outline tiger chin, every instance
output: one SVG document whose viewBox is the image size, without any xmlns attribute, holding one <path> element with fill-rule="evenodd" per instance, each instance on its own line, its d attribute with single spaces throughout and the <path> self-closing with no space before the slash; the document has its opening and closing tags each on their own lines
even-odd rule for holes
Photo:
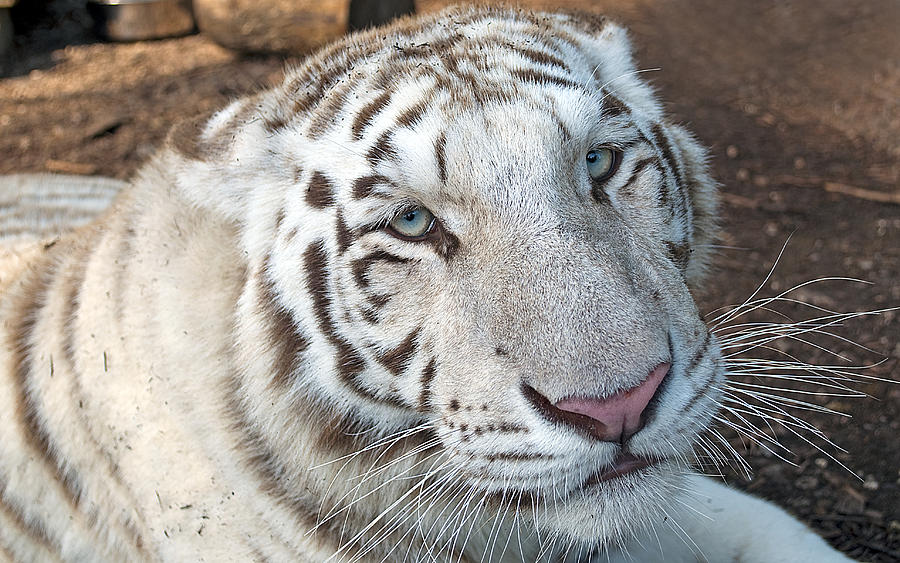
<svg viewBox="0 0 900 563">
<path fill-rule="evenodd" d="M 95 222 L 35 251 L 0 275 L 0 555 L 11 560 L 122 561 L 834 561 L 847 560 L 779 508 L 692 473 L 693 450 L 716 414 L 725 372 L 719 346 L 699 316 L 690 291 L 701 286 L 716 230 L 716 189 L 702 148 L 683 127 L 673 124 L 635 68 L 624 29 L 601 17 L 486 8 L 457 8 L 348 36 L 287 71 L 283 84 L 229 105 L 211 116 L 176 126 L 164 147 Z"/>
</svg>

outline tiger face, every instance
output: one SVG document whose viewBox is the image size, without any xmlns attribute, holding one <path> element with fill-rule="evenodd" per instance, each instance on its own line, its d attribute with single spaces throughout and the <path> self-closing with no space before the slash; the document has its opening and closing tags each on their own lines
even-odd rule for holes
<svg viewBox="0 0 900 563">
<path fill-rule="evenodd" d="M 488 9 L 453 12 L 428 25 L 403 23 L 350 38 L 288 73 L 282 86 L 219 112 L 196 133 L 175 132 L 172 141 L 179 155 L 177 187 L 195 203 L 231 217 L 241 226 L 240 244 L 251 274 L 240 307 L 260 323 L 241 325 L 246 339 L 277 324 L 270 351 L 293 342 L 269 361 L 265 381 L 243 382 L 258 391 L 253 413 L 275 434 L 289 434 L 291 396 L 340 414 L 354 427 L 381 436 L 425 427 L 433 475 L 452 475 L 453 494 L 516 512 L 551 533 L 585 545 L 622 537 L 673 502 L 696 439 L 714 413 L 724 368 L 718 346 L 700 318 L 689 289 L 699 283 L 714 232 L 715 196 L 704 152 L 685 130 L 667 121 L 652 92 L 635 71 L 624 30 L 607 21 L 580 16 L 541 15 Z"/>
</svg>

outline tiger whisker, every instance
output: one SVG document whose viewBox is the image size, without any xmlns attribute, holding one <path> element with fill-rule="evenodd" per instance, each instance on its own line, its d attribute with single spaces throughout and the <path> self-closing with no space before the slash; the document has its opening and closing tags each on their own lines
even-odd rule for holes
<svg viewBox="0 0 900 563">
<path fill-rule="evenodd" d="M 345 542 L 342 543 L 336 551 L 335 555 L 342 553 L 347 550 L 350 546 L 355 544 L 380 522 L 400 506 L 402 506 L 407 502 L 409 497 L 414 494 L 421 494 L 428 491 L 435 484 L 433 484 L 424 490 L 419 486 L 410 488 L 402 494 L 385 508 L 367 524 L 362 527 L 355 535 Z M 356 561 L 360 557 L 354 557 L 350 561 Z M 421 484 L 427 479 L 423 479 L 420 483 Z"/>
<path fill-rule="evenodd" d="M 730 412 L 740 412 L 747 415 L 756 416 L 765 422 L 768 428 L 774 433 L 775 429 L 769 424 L 772 422 L 784 426 L 793 426 L 801 428 L 826 441 L 832 447 L 839 449 L 835 444 L 831 443 L 819 429 L 803 420 L 793 416 L 782 409 L 775 407 L 771 409 L 757 405 L 752 405 L 744 401 L 735 401 L 730 401 L 746 407 L 750 411 L 732 406 Z M 774 414 L 788 417 L 788 420 L 772 416 Z"/>
<path fill-rule="evenodd" d="M 435 556 L 431 554 L 432 544 L 430 537 L 440 538 L 442 534 L 432 535 L 432 531 L 444 512 L 451 504 L 448 500 L 458 496 L 460 491 L 466 488 L 465 484 L 459 480 L 455 480 L 455 471 L 446 476 L 418 499 L 414 499 L 402 510 L 397 512 L 395 528 L 412 518 L 416 518 L 416 525 L 410 528 L 403 536 L 404 538 L 408 535 L 417 531 L 421 534 L 422 542 L 419 549 L 419 553 L 426 552 L 433 560 Z M 444 505 L 439 514 L 430 517 L 432 524 L 427 531 L 422 528 L 422 516 L 431 512 L 435 506 L 439 506 Z M 464 466 L 461 464 L 457 464 L 457 469 Z"/>
<path fill-rule="evenodd" d="M 418 514 L 418 505 L 427 500 L 431 506 L 437 503 L 446 492 L 444 484 L 451 481 L 454 475 L 452 471 L 442 476 L 429 487 L 420 489 L 419 497 L 413 499 L 398 511 L 368 540 L 369 546 L 359 554 L 362 556 L 368 553 L 397 530 L 403 527 L 406 522 Z M 397 540 L 392 548 L 386 553 L 385 559 L 409 536 L 415 533 L 420 527 L 411 525 Z M 421 484 L 428 478 L 426 477 Z"/>
<path fill-rule="evenodd" d="M 756 369 L 733 370 L 728 373 L 730 378 L 725 385 L 731 388 L 738 388 L 748 385 L 748 382 L 737 379 L 738 377 L 752 381 L 766 381 L 781 382 L 785 381 L 802 384 L 814 388 L 820 387 L 849 394 L 856 397 L 866 397 L 865 393 L 849 386 L 853 384 L 867 383 L 857 381 L 853 379 L 831 374 L 802 373 L 793 373 L 781 367 L 773 367 L 769 369 L 756 368 Z M 789 393 L 794 389 L 785 389 L 785 393 Z M 804 387 L 797 386 L 802 390 Z"/>
<path fill-rule="evenodd" d="M 732 334 L 725 333 L 721 336 L 723 345 L 743 342 L 754 337 L 769 335 L 785 335 L 802 334 L 806 332 L 814 331 L 832 338 L 852 344 L 856 347 L 870 352 L 874 351 L 837 334 L 822 330 L 828 327 L 838 326 L 846 320 L 864 316 L 877 315 L 894 309 L 889 307 L 888 309 L 834 314 L 797 322 L 785 323 L 754 323 L 760 326 L 765 327 L 765 329 L 738 331 Z"/>
<path fill-rule="evenodd" d="M 391 477 L 363 495 L 356 497 L 349 503 L 343 504 L 344 499 L 353 494 L 358 493 L 365 481 L 359 483 L 336 501 L 332 510 L 319 520 L 316 525 L 311 531 L 315 531 L 319 527 L 340 514 L 345 513 L 348 515 L 353 506 L 371 495 L 376 493 L 383 488 L 402 478 L 404 474 L 414 469 L 419 465 L 426 462 L 432 457 L 439 457 L 445 453 L 438 451 L 419 461 L 404 470 L 399 474 Z"/>
<path fill-rule="evenodd" d="M 336 471 L 323 495 L 318 512 L 320 515 L 323 510 L 325 501 L 328 497 L 328 494 L 337 481 L 339 477 L 352 461 L 362 453 L 387 444 L 385 451 L 380 454 L 373 463 L 375 463 L 400 440 L 407 438 L 415 434 L 429 429 L 431 425 L 424 425 L 404 431 L 398 432 L 375 443 L 350 454 L 349 454 L 338 459 L 346 459 L 345 463 Z M 326 462 L 326 463 L 315 466 L 309 470 L 325 467 L 333 462 Z M 347 496 L 346 494 L 340 500 Z"/>
<path fill-rule="evenodd" d="M 728 383 L 731 389 L 736 389 L 742 387 L 753 389 L 760 389 L 774 391 L 779 391 L 787 393 L 827 397 L 850 397 L 857 398 L 867 396 L 863 393 L 855 392 L 845 392 L 841 393 L 829 392 L 820 392 L 798 389 L 778 387 L 769 385 L 763 385 L 737 381 L 733 381 Z M 834 386 L 822 383 L 822 387 L 834 387 Z"/>
<path fill-rule="evenodd" d="M 821 329 L 833 325 L 841 321 L 835 321 L 811 327 L 804 327 L 797 329 L 793 327 L 781 328 L 785 325 L 776 325 L 768 331 L 761 331 L 743 337 L 725 341 L 722 345 L 723 350 L 737 348 L 743 353 L 777 340 L 785 338 L 797 341 L 808 345 L 849 362 L 848 359 L 827 348 L 797 337 L 796 335 L 809 333 L 824 335 L 849 344 L 866 351 L 874 353 L 875 351 L 846 338 Z M 885 311 L 869 311 L 849 314 L 844 318 L 848 319 L 862 316 L 879 314 Z M 758 338 L 747 342 L 743 341 L 751 338 Z M 728 358 L 736 353 L 732 353 L 725 358 Z"/>
<path fill-rule="evenodd" d="M 817 376 L 819 371 L 832 375 L 823 377 L 831 377 L 835 379 L 856 382 L 876 381 L 887 382 L 894 382 L 892 380 L 857 372 L 871 369 L 886 363 L 886 359 L 871 364 L 850 366 L 844 366 L 824 364 L 810 364 L 799 360 L 793 361 L 745 358 L 731 358 L 726 363 L 729 372 L 734 372 L 734 367 L 742 365 L 754 366 L 763 366 L 767 369 L 774 369 L 806 371 Z M 767 374 L 762 377 L 773 377 Z"/>
<path fill-rule="evenodd" d="M 709 430 L 709 434 L 724 446 L 725 450 L 729 453 L 731 458 L 737 463 L 740 469 L 740 473 L 749 479 L 752 474 L 752 469 L 748 462 L 743 458 L 726 438 L 717 430 L 714 428 Z"/>
<path fill-rule="evenodd" d="M 813 411 L 828 414 L 839 416 L 849 417 L 848 414 L 813 403 L 808 402 L 783 396 L 741 389 L 731 388 L 732 391 L 759 400 L 768 400 L 777 403 L 783 404 L 801 410 Z M 849 397 L 857 398 L 860 395 L 842 395 Z M 734 400 L 742 400 L 736 398 L 732 395 L 728 395 Z"/>
<path fill-rule="evenodd" d="M 507 515 L 512 514 L 512 522 L 508 527 L 507 537 L 498 556 L 500 561 L 503 561 L 510 544 L 516 525 L 518 514 L 513 508 L 514 499 L 517 503 L 521 500 L 522 491 L 518 491 L 514 491 L 505 510 L 505 513 L 500 523 L 491 550 L 492 554 L 494 550 L 494 546 L 499 539 Z"/>
<path fill-rule="evenodd" d="M 401 430 L 382 438 L 377 441 L 351 453 L 331 460 L 308 467 L 307 471 L 313 471 L 346 459 L 353 459 L 361 454 L 381 446 L 388 442 L 394 443 L 397 441 L 423 431 L 434 428 L 434 424 L 426 423 L 415 427 Z M 348 436 L 357 436 L 374 430 L 374 427 L 358 433 L 344 433 Z"/>
<path fill-rule="evenodd" d="M 780 296 L 775 296 L 757 299 L 738 306 L 724 306 L 711 310 L 706 317 L 724 309 L 728 309 L 728 311 L 708 321 L 714 331 L 726 330 L 730 327 L 740 327 L 751 323 L 725 324 L 734 322 L 738 318 L 757 310 L 772 313 L 785 320 L 793 322 L 792 318 L 785 313 L 769 305 L 775 304 L 798 305 L 805 308 L 828 314 L 841 314 L 836 311 L 798 299 L 784 296 L 806 285 L 831 281 L 838 281 L 842 278 L 832 277 L 824 277 L 808 281 L 788 289 Z M 722 320 L 727 314 L 736 312 L 739 314 L 727 320 Z M 862 283 L 869 283 L 862 280 L 851 279 L 852 281 Z"/>
<path fill-rule="evenodd" d="M 767 273 L 763 280 L 751 294 L 739 305 L 733 309 L 711 320 L 707 324 L 711 325 L 711 330 L 714 332 L 717 327 L 748 311 L 747 309 L 753 310 L 753 308 L 747 306 L 765 286 L 771 278 L 780 260 L 784 253 L 792 235 L 789 235 L 782 246 L 772 266 Z"/>
<path fill-rule="evenodd" d="M 664 505 L 660 505 L 660 509 L 666 518 L 664 520 L 672 530 L 676 532 L 677 537 L 681 538 L 685 545 L 696 555 L 698 555 L 698 560 L 703 561 L 709 560 L 705 555 L 703 551 L 690 535 L 683 527 L 679 525 L 677 521 L 669 514 Z"/>
<path fill-rule="evenodd" d="M 788 448 L 776 440 L 762 433 L 755 427 L 751 425 L 743 426 L 726 419 L 716 416 L 715 420 L 735 430 L 740 436 L 749 440 L 780 460 L 791 465 L 796 466 L 797 464 L 778 452 L 774 449 L 769 447 L 769 443 L 776 448 L 780 448 L 792 453 Z M 729 407 L 723 405 L 722 409 L 731 412 Z"/>
<path fill-rule="evenodd" d="M 446 528 L 442 528 L 435 534 L 433 534 L 435 528 L 442 519 L 445 513 L 449 510 L 453 515 L 472 489 L 463 481 L 456 482 L 449 492 L 449 497 L 456 499 L 456 505 L 451 502 L 446 502 L 441 510 L 432 518 L 432 522 L 427 530 L 422 529 L 421 524 L 421 518 L 417 524 L 417 529 L 419 529 L 423 540 L 423 546 L 430 555 L 432 548 L 427 538 L 431 537 L 440 538 L 444 536 Z M 429 512 L 439 499 L 435 498 L 423 512 Z M 469 489 L 466 494 L 460 495 L 460 492 Z M 441 552 L 440 546 L 436 551 Z M 446 519 L 453 521 L 452 517 Z"/>
</svg>

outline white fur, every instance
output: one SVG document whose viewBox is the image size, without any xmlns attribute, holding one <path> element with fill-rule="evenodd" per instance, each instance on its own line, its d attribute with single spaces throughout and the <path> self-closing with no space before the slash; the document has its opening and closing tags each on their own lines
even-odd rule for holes
<svg viewBox="0 0 900 563">
<path fill-rule="evenodd" d="M 797 548 L 821 561 L 834 551 L 773 506 L 691 474 L 693 452 L 720 402 L 725 367 L 717 341 L 700 318 L 689 289 L 700 285 L 716 228 L 716 197 L 704 150 L 685 130 L 667 121 L 651 89 L 636 72 L 624 30 L 610 22 L 487 8 L 457 10 L 355 35 L 288 72 L 283 85 L 230 105 L 193 133 L 179 135 L 145 167 L 105 217 L 47 251 L 36 250 L 10 277 L 0 307 L 6 328 L 0 334 L 0 493 L 15 510 L 0 513 L 0 545 L 20 559 L 39 559 L 54 551 L 68 560 L 405 560 L 600 561 L 619 558 L 793 561 Z M 587 436 L 548 416 L 527 397 L 526 386 L 553 403 L 567 397 L 605 397 L 636 387 L 662 361 L 673 364 L 651 419 L 624 445 Z M 412 204 L 428 208 L 448 235 L 438 241 L 413 242 L 391 235 L 384 225 Z M 587 151 L 606 146 L 622 149 L 621 168 L 601 186 L 591 181 L 584 162 Z M 624 451 L 658 461 L 641 471 L 596 482 Z M 389 99 L 361 129 L 354 119 L 386 89 Z M 382 178 L 370 194 L 353 192 L 368 174 Z M 423 99 L 428 105 L 407 127 L 397 123 Z M 687 506 L 709 512 L 712 520 L 696 520 Z M 430 53 L 427 46 L 444 42 L 449 52 Z M 17 408 L 19 397 L 34 404 L 27 412 Z M 45 448 L 35 426 L 47 432 Z"/>
</svg>

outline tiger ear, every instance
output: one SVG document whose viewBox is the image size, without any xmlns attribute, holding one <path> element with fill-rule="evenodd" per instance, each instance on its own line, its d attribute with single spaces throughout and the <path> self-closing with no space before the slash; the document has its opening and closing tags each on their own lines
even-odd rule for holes
<svg viewBox="0 0 900 563">
<path fill-rule="evenodd" d="M 242 129 L 247 114 L 247 101 L 236 101 L 223 109 L 202 114 L 176 123 L 169 132 L 166 142 L 167 151 L 162 155 L 173 167 L 175 183 L 180 195 L 197 207 L 234 219 L 240 219 L 240 210 L 244 205 L 246 187 L 236 186 L 227 179 L 231 174 L 228 164 L 229 157 L 235 151 L 233 146 L 236 133 Z"/>
<path fill-rule="evenodd" d="M 720 228 L 717 220 L 719 203 L 718 184 L 710 174 L 708 152 L 687 129 L 679 125 L 667 125 L 666 129 L 672 142 L 674 148 L 679 154 L 684 165 L 685 187 L 689 196 L 692 219 L 692 236 L 690 242 L 690 254 L 685 273 L 688 284 L 693 289 L 700 287 L 706 275 L 713 253 L 713 247 L 720 234 Z"/>
<path fill-rule="evenodd" d="M 588 13 L 571 13 L 566 16 L 568 24 L 573 30 L 582 55 L 590 67 L 590 76 L 587 82 L 604 94 L 612 94 L 653 121 L 659 121 L 663 115 L 662 108 L 653 90 L 642 78 L 644 71 L 636 66 L 631 42 L 627 30 L 620 25 L 602 16 Z"/>
<path fill-rule="evenodd" d="M 194 204 L 237 220 L 243 219 L 253 187 L 264 184 L 266 176 L 271 173 L 271 161 L 263 164 L 257 156 L 266 152 L 263 148 L 270 144 L 273 129 L 286 123 L 287 119 L 280 116 L 281 108 L 272 102 L 270 93 L 263 94 L 235 101 L 223 109 L 177 123 L 171 130 L 166 141 L 168 156 L 173 162 L 176 184 L 181 194 Z"/>
</svg>

